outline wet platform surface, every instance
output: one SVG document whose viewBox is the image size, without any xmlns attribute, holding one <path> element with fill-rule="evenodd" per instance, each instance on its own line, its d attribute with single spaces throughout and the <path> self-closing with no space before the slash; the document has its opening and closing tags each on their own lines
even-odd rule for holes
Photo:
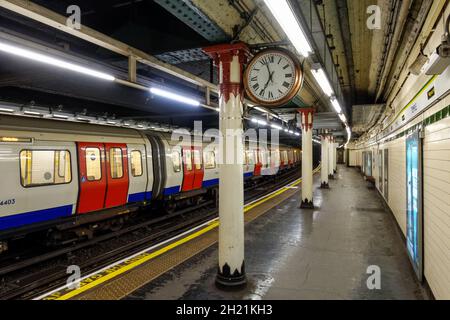
<svg viewBox="0 0 450 320">
<path fill-rule="evenodd" d="M 296 194 L 246 226 L 245 252 L 248 286 L 240 291 L 226 292 L 217 289 L 214 283 L 216 274 L 217 253 L 217 244 L 178 266 L 131 294 L 125 299 L 191 299 L 195 300 L 218 299 L 425 299 L 424 293 L 417 281 L 409 262 L 403 240 L 391 214 L 384 209 L 382 200 L 356 170 L 341 166 L 335 180 L 330 181 L 330 190 L 319 190 L 319 174 L 315 178 L 314 197 L 315 210 L 299 210 L 300 198 L 300 188 Z M 368 274 L 366 269 L 370 266 L 378 266 L 381 272 L 381 289 L 370 290 L 367 285 Z"/>
</svg>

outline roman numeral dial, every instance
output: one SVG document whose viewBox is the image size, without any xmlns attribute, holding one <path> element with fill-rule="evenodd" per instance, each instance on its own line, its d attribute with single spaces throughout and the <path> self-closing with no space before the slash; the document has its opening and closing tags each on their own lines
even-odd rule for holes
<svg viewBox="0 0 450 320">
<path fill-rule="evenodd" d="M 249 63 L 245 72 L 244 82 L 247 94 L 252 101 L 261 105 L 270 106 L 274 107 L 283 105 L 293 98 L 298 92 L 301 85 L 303 74 L 296 57 L 288 51 L 283 49 L 270 49 L 261 52 L 255 56 L 253 60 Z"/>
</svg>

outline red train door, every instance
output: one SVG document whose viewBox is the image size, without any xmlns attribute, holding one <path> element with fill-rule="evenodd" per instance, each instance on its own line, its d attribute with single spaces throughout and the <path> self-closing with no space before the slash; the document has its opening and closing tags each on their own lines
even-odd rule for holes
<svg viewBox="0 0 450 320">
<path fill-rule="evenodd" d="M 79 181 L 80 189 L 77 209 L 77 213 L 85 213 L 100 210 L 104 208 L 105 196 L 106 194 L 107 182 L 105 160 L 105 154 L 104 145 L 100 143 L 89 143 L 79 142 L 78 145 L 79 169 Z"/>
<path fill-rule="evenodd" d="M 254 176 L 261 176 L 262 163 L 262 159 L 261 159 L 259 150 L 257 150 L 253 152 L 255 152 L 255 156 L 256 162 L 254 172 Z"/>
<path fill-rule="evenodd" d="M 188 147 L 183 147 L 182 152 L 183 150 L 183 177 L 182 192 L 189 191 L 193 189 L 193 186 L 195 177 L 195 173 L 194 169 L 193 160 L 192 148 L 190 146 Z"/>
<path fill-rule="evenodd" d="M 129 184 L 127 147 L 126 144 L 105 144 L 106 160 L 107 184 L 107 189 L 105 201 L 105 208 L 111 208 L 126 204 L 127 200 Z"/>
<path fill-rule="evenodd" d="M 193 156 L 194 164 L 194 174 L 193 189 L 199 189 L 202 187 L 204 175 L 204 168 L 202 158 L 202 148 L 198 147 L 192 147 Z"/>
</svg>

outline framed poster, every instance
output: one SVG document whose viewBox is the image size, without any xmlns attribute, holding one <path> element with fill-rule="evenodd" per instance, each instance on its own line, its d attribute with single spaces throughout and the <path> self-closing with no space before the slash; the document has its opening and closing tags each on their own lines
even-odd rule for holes
<svg viewBox="0 0 450 320">
<path fill-rule="evenodd" d="M 418 279 L 422 282 L 423 272 L 423 213 L 422 198 L 423 194 L 422 169 L 422 142 L 420 136 L 420 132 L 416 131 L 407 137 L 406 142 L 406 179 L 407 193 L 406 197 L 407 219 L 407 226 L 406 243 L 409 256 L 417 275 Z"/>
</svg>

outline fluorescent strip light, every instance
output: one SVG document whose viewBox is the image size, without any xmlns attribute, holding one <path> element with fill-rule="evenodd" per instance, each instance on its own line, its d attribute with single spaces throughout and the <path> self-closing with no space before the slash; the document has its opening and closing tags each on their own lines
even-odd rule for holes
<svg viewBox="0 0 450 320">
<path fill-rule="evenodd" d="M 300 133 L 296 132 L 295 134 L 296 136 L 300 136 Z"/>
<path fill-rule="evenodd" d="M 69 117 L 64 115 L 54 114 L 53 115 L 52 114 L 53 118 L 64 119 L 68 119 Z"/>
<path fill-rule="evenodd" d="M 259 107 L 253 107 L 254 109 L 263 113 L 268 113 L 268 111 L 266 111 L 266 110 Z"/>
<path fill-rule="evenodd" d="M 323 69 L 321 68 L 317 70 L 312 69 L 311 71 L 314 77 L 324 93 L 329 97 L 333 96 L 334 92 L 332 87 Z"/>
<path fill-rule="evenodd" d="M 37 116 L 40 115 L 38 116 L 42 115 L 42 113 L 33 111 L 24 111 L 24 114 L 29 115 L 33 115 Z"/>
<path fill-rule="evenodd" d="M 341 114 L 338 115 L 342 122 L 345 123 L 346 123 L 347 120 L 346 119 L 345 115 L 341 113 Z"/>
<path fill-rule="evenodd" d="M 267 122 L 263 120 L 258 120 L 258 124 L 263 125 L 261 126 L 266 126 L 267 124 Z"/>
<path fill-rule="evenodd" d="M 290 6 L 286 0 L 264 0 L 265 3 L 295 48 L 303 57 L 308 57 L 313 51 L 308 41 L 306 36 L 299 23 L 293 11 Z"/>
<path fill-rule="evenodd" d="M 26 49 L 21 48 L 0 42 L 0 51 L 17 56 L 31 60 L 54 66 L 60 68 L 73 71 L 79 73 L 110 81 L 114 81 L 115 77 L 105 73 L 97 71 L 87 68 L 68 62 L 61 60 L 42 54 Z"/>
<path fill-rule="evenodd" d="M 14 109 L 4 108 L 0 108 L 0 112 L 6 112 L 10 113 L 14 112 Z"/>
<path fill-rule="evenodd" d="M 153 87 L 149 89 L 151 93 L 165 98 L 183 103 L 194 106 L 200 106 L 200 102 L 190 98 L 180 95 L 158 88 Z"/>
<path fill-rule="evenodd" d="M 274 124 L 271 125 L 271 126 L 273 129 L 282 130 L 282 127 L 278 125 Z"/>
<path fill-rule="evenodd" d="M 342 113 L 342 109 L 337 99 L 336 98 L 332 100 L 331 101 L 332 105 L 335 110 L 338 114 Z"/>
</svg>

